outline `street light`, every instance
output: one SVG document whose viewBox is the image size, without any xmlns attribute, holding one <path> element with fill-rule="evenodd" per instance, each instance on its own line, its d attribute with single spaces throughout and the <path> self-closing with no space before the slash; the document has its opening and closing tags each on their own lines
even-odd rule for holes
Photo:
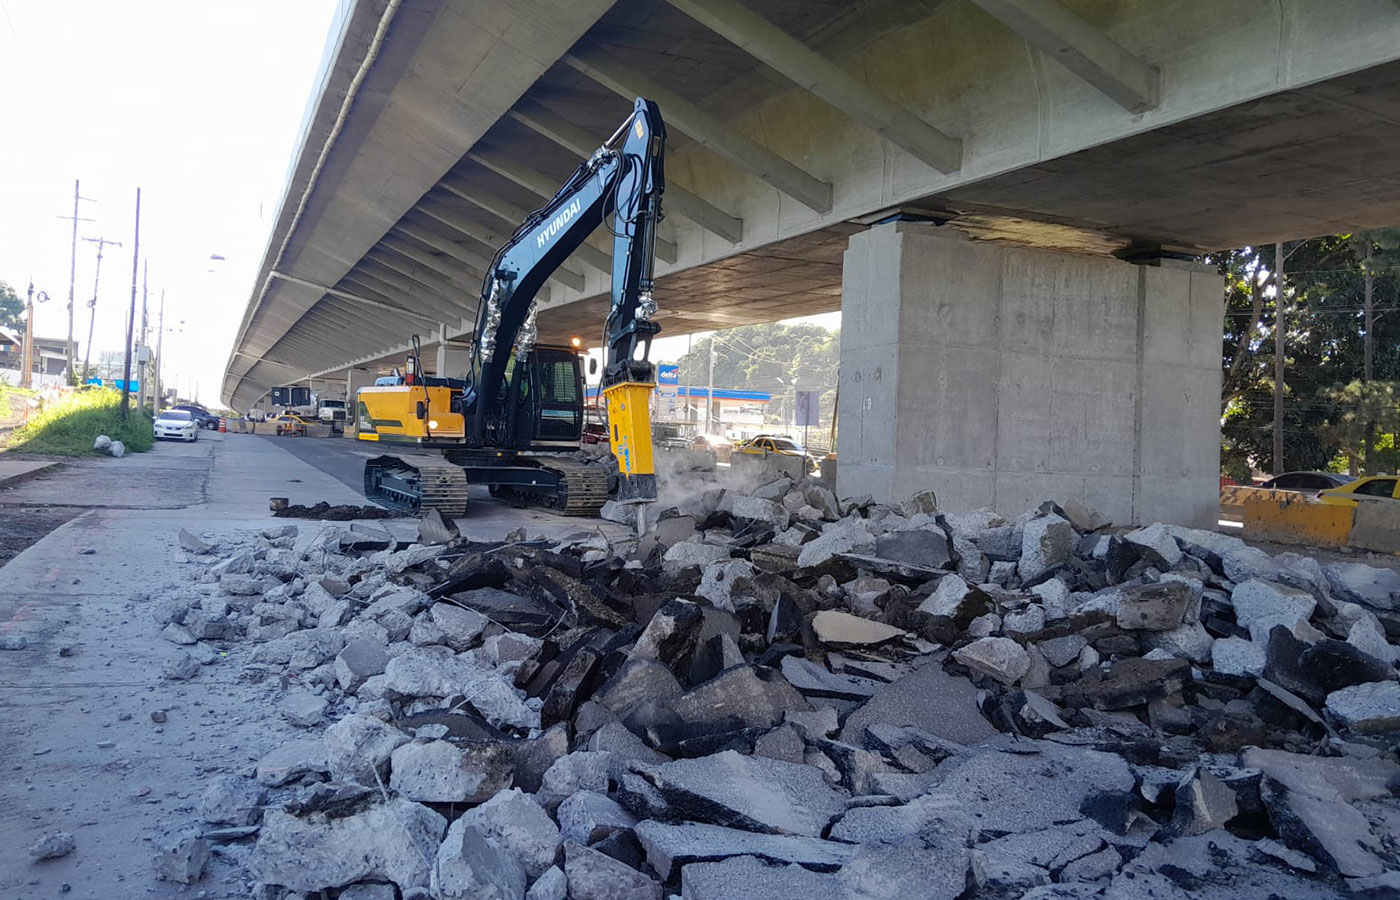
<svg viewBox="0 0 1400 900">
<path fill-rule="evenodd" d="M 26 388 L 32 387 L 33 377 L 33 357 L 35 350 L 34 328 L 35 310 L 34 305 L 36 301 L 40 303 L 46 302 L 51 298 L 47 292 L 41 290 L 36 293 L 32 278 L 27 288 L 26 318 L 22 356 L 22 369 L 20 386 Z"/>
</svg>

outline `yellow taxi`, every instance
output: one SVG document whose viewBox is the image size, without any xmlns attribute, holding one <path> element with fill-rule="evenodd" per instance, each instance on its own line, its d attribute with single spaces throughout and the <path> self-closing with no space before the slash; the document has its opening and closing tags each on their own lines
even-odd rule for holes
<svg viewBox="0 0 1400 900">
<path fill-rule="evenodd" d="M 733 445 L 733 452 L 756 455 L 773 454 L 796 456 L 806 456 L 804 449 L 788 438 L 780 436 L 759 435 Z"/>
<path fill-rule="evenodd" d="M 316 423 L 298 415 L 288 413 L 277 416 L 274 421 L 277 435 L 305 436 L 307 430 L 307 426 Z"/>
<path fill-rule="evenodd" d="M 1360 478 L 1340 487 L 1321 491 L 1317 495 L 1317 499 L 1323 504 L 1355 507 L 1363 498 L 1381 500 L 1400 500 L 1400 476 L 1390 475 L 1378 475 Z"/>
</svg>

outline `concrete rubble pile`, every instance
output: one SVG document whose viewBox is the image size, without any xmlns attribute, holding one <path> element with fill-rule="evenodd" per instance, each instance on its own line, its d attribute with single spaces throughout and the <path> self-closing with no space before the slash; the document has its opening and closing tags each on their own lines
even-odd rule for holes
<svg viewBox="0 0 1400 900">
<path fill-rule="evenodd" d="M 594 530 L 567 541 L 469 542 L 433 515 L 423 522 L 422 542 L 404 546 L 376 527 L 273 528 L 242 543 L 210 547 L 186 533 L 181 546 L 204 571 L 198 603 L 159 602 L 156 620 L 185 656 L 167 675 L 196 679 L 203 663 L 242 666 L 244 678 L 281 679 L 281 715 L 306 735 L 270 751 L 245 773 L 213 780 L 189 829 L 170 838 L 160 861 L 188 884 L 210 854 L 246 868 L 254 897 L 427 898 L 851 898 L 1158 898 L 1396 896 L 1400 889 L 1400 767 L 1393 749 L 1400 722 L 1400 688 L 1390 636 L 1400 633 L 1400 576 L 1359 562 L 1323 564 L 1296 554 L 1269 555 L 1228 536 L 1169 525 L 1117 529 L 1077 504 L 1047 505 L 1011 521 L 986 511 L 944 516 L 928 491 L 895 506 L 837 497 L 824 486 L 782 478 L 742 495 L 711 490 L 663 512 L 645 537 L 613 543 Z"/>
</svg>

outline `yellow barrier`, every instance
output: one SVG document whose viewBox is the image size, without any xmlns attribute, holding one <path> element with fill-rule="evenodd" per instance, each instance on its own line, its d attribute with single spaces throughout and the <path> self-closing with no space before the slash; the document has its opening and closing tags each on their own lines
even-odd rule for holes
<svg viewBox="0 0 1400 900">
<path fill-rule="evenodd" d="M 1268 494 L 1288 494 L 1282 499 L 1247 497 L 1243 500 L 1244 536 L 1249 539 L 1340 548 L 1348 545 L 1353 523 L 1353 508 L 1318 503 L 1297 492 L 1264 491 Z"/>
</svg>

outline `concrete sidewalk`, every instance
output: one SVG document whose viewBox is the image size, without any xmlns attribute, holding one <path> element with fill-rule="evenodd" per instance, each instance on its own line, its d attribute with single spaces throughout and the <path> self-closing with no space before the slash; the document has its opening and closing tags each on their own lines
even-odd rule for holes
<svg viewBox="0 0 1400 900">
<path fill-rule="evenodd" d="M 161 680 L 160 665 L 181 650 L 162 639 L 149 611 L 151 596 L 199 592 L 176 538 L 181 527 L 215 541 L 222 535 L 286 524 L 268 515 L 268 496 L 289 496 L 296 502 L 360 503 L 362 499 L 340 483 L 261 439 L 240 435 L 203 435 L 195 445 L 160 444 L 153 452 L 116 459 L 86 459 L 0 494 L 0 502 L 81 506 L 91 510 L 50 534 L 0 569 L 0 634 L 25 636 L 28 648 L 0 653 L 0 758 L 6 761 L 6 778 L 0 785 L 0 897 L 9 898 L 57 897 L 65 883 L 76 897 L 245 897 L 247 888 L 216 855 L 205 880 L 188 887 L 156 881 L 152 865 L 154 840 L 163 824 L 189 820 L 208 775 L 240 770 L 295 731 L 276 716 L 279 682 L 249 683 L 231 661 L 206 667 L 190 683 Z M 34 863 L 25 848 L 54 830 L 75 834 L 77 851 L 61 859 Z M 310 541 L 320 523 L 300 522 L 303 540 Z M 156 710 L 167 714 L 164 726 L 152 722 Z"/>
<path fill-rule="evenodd" d="M 12 487 L 21 483 L 42 473 L 56 468 L 63 463 L 58 460 L 44 460 L 9 458 L 5 455 L 0 455 L 0 489 Z"/>
</svg>

